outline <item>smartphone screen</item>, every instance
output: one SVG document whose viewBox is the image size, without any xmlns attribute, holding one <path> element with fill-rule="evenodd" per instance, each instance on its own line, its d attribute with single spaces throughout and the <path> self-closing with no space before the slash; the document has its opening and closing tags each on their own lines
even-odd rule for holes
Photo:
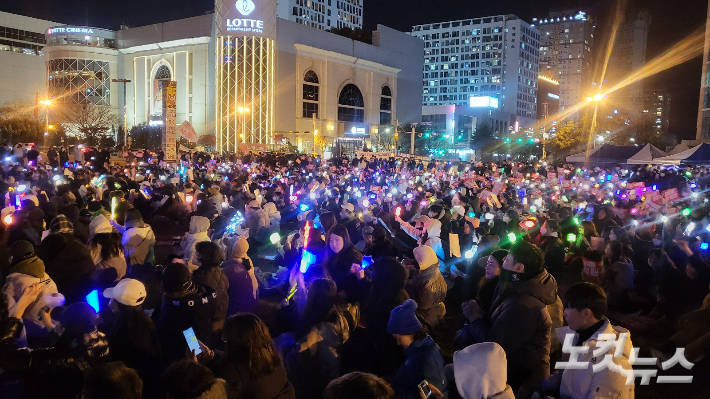
<svg viewBox="0 0 710 399">
<path fill-rule="evenodd" d="M 422 381 L 422 382 L 418 384 L 418 387 L 427 399 L 428 398 L 431 396 L 431 390 L 430 390 L 428 382 L 425 380 Z"/>
<path fill-rule="evenodd" d="M 183 331 L 183 334 L 186 340 L 188 346 L 191 351 L 194 350 L 196 354 L 198 354 L 199 355 L 202 351 L 200 347 L 197 339 L 195 335 L 194 331 L 192 327 L 191 327 L 186 330 Z"/>
</svg>

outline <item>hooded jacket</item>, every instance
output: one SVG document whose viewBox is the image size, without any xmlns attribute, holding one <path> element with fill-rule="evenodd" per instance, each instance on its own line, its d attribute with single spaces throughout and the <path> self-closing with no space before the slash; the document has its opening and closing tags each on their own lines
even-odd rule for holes
<svg viewBox="0 0 710 399">
<path fill-rule="evenodd" d="M 269 217 L 263 209 L 259 208 L 260 209 L 253 210 L 247 213 L 245 221 L 246 227 L 249 228 L 249 232 L 250 236 L 262 243 L 267 241 L 261 241 L 268 230 L 270 225 Z"/>
<path fill-rule="evenodd" d="M 218 266 L 210 267 L 201 266 L 193 272 L 193 280 L 197 283 L 206 285 L 214 289 L 217 295 L 216 300 L 216 304 L 215 315 L 213 321 L 213 331 L 221 330 L 224 324 L 227 314 L 229 299 L 228 293 L 229 285 L 229 281 L 227 277 Z"/>
<path fill-rule="evenodd" d="M 190 270 L 193 271 L 197 270 L 198 266 L 194 263 L 196 255 L 195 250 L 196 244 L 200 242 L 209 241 L 208 230 L 210 226 L 210 221 L 206 217 L 198 216 L 191 216 L 189 232 L 184 237 L 180 244 L 184 251 L 184 258 Z"/>
<path fill-rule="evenodd" d="M 207 286 L 195 284 L 196 288 L 195 292 L 180 298 L 171 298 L 166 295 L 163 299 L 161 310 L 156 326 L 163 350 L 164 358 L 167 364 L 184 357 L 187 345 L 182 331 L 192 327 L 196 336 L 199 340 L 209 347 L 212 339 L 212 321 L 215 316 L 217 297 L 215 290 Z"/>
<path fill-rule="evenodd" d="M 151 252 L 156 240 L 152 228 L 148 225 L 144 223 L 143 227 L 132 227 L 128 229 L 123 233 L 122 242 L 124 253 L 131 265 L 142 265 L 148 262 L 154 262 L 154 259 L 150 259 Z"/>
<path fill-rule="evenodd" d="M 508 355 L 508 380 L 516 391 L 521 383 L 526 389 L 530 389 L 549 375 L 551 319 L 547 307 L 557 302 L 557 284 L 555 278 L 544 269 L 538 275 L 515 282 L 502 281 L 497 288 L 498 293 L 493 302 L 488 316 L 474 320 L 457 333 L 454 339 L 455 348 L 462 348 L 473 343 L 488 342 L 497 342 Z"/>
<path fill-rule="evenodd" d="M 57 286 L 55 283 L 45 271 L 44 263 L 36 256 L 32 256 L 19 262 L 11 267 L 10 273 L 6 278 L 3 291 L 6 295 L 8 311 L 10 313 L 15 309 L 16 301 L 20 298 L 27 287 L 38 282 L 44 282 L 42 289 L 43 295 L 39 296 L 39 300 L 35 301 L 25 312 L 25 318 L 38 319 L 37 315 L 42 308 L 46 306 L 48 301 L 52 295 L 58 293 Z"/>
<path fill-rule="evenodd" d="M 227 315 L 232 315 L 239 312 L 254 313 L 258 306 L 258 282 L 255 276 L 253 264 L 251 269 L 247 271 L 243 264 L 245 258 L 251 261 L 246 254 L 248 246 L 246 240 L 242 239 L 236 241 L 231 254 L 233 258 L 224 262 L 221 269 L 228 280 L 228 304 Z"/>
<path fill-rule="evenodd" d="M 107 339 L 103 334 L 97 331 L 76 338 L 70 341 L 63 337 L 54 347 L 38 349 L 18 348 L 15 341 L 22 331 L 22 322 L 18 319 L 10 317 L 0 321 L 0 369 L 7 373 L 15 372 L 26 378 L 26 387 L 25 397 L 48 397 L 60 399 L 75 399 L 81 391 L 86 374 L 95 366 L 107 360 L 109 351 Z"/>
<path fill-rule="evenodd" d="M 627 292 L 634 290 L 634 283 L 635 271 L 631 261 L 626 258 L 622 257 L 604 270 L 603 275 L 604 284 L 603 287 L 607 294 L 610 305 L 615 305 L 621 303 L 624 299 Z"/>
<path fill-rule="evenodd" d="M 507 376 L 507 361 L 505 352 L 497 343 L 486 342 L 468 346 L 462 350 L 455 352 L 453 356 L 454 373 L 457 391 L 463 399 L 514 399 L 514 394 L 510 386 L 506 384 Z"/>
<path fill-rule="evenodd" d="M 87 247 L 70 233 L 62 233 L 60 234 L 51 234 L 44 239 L 36 251 L 37 256 L 44 261 L 47 274 L 55 281 L 58 289 L 65 296 L 68 304 L 80 301 L 91 291 L 91 277 L 96 268 Z"/>
<path fill-rule="evenodd" d="M 569 368 L 555 373 L 543 381 L 542 386 L 546 389 L 560 390 L 560 399 L 634 399 L 635 384 L 626 385 L 626 374 L 632 374 L 632 368 L 629 361 L 633 348 L 629 331 L 623 328 L 611 325 L 610 321 L 605 318 L 604 325 L 586 341 L 575 345 L 589 348 L 587 353 L 580 354 L 577 361 L 587 363 L 588 367 L 581 369 L 573 369 Z M 600 334 L 613 334 L 618 341 L 620 334 L 627 334 L 622 353 L 616 358 L 616 350 L 613 345 L 602 355 L 595 357 L 594 352 L 604 346 L 598 344 Z M 593 366 L 598 364 L 605 356 L 609 356 L 614 365 L 620 366 L 624 371 L 612 371 L 608 366 L 596 372 L 593 371 Z M 577 340 L 577 333 L 566 326 L 555 331 L 560 341 L 564 342 L 567 335 L 574 336 L 573 342 Z"/>
</svg>

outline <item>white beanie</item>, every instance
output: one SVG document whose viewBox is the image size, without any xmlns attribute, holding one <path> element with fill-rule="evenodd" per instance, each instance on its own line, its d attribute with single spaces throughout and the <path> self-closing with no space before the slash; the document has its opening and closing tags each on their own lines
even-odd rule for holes
<svg viewBox="0 0 710 399">
<path fill-rule="evenodd" d="M 36 195 L 30 194 L 26 195 L 22 198 L 23 201 L 27 200 L 31 200 L 34 204 L 34 205 L 38 207 L 39 205 L 39 201 Z"/>
<path fill-rule="evenodd" d="M 424 270 L 432 266 L 437 265 L 438 267 L 439 261 L 433 249 L 428 246 L 425 245 L 414 248 L 413 252 L 415 259 L 419 265 L 419 270 Z"/>
<path fill-rule="evenodd" d="M 110 233 L 114 231 L 112 226 L 109 220 L 105 216 L 100 214 L 93 219 L 90 224 L 90 232 L 91 236 L 98 234 L 106 233 Z"/>
<path fill-rule="evenodd" d="M 442 225 L 440 221 L 437 219 L 430 219 L 424 223 L 424 228 L 427 232 L 429 237 L 440 237 Z"/>
</svg>

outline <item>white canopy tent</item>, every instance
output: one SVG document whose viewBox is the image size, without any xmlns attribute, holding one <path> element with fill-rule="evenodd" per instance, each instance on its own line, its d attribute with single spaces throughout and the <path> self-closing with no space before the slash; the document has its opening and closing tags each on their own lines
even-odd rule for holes
<svg viewBox="0 0 710 399">
<path fill-rule="evenodd" d="M 684 164 L 686 165 L 691 164 L 699 165 L 706 164 L 710 164 L 710 144 L 703 143 L 687 150 L 676 154 L 654 159 L 652 163 L 659 164 L 677 165 Z"/>
<path fill-rule="evenodd" d="M 669 155 L 675 155 L 682 152 L 687 150 L 691 148 L 686 145 L 686 144 L 681 142 L 681 143 L 674 147 L 668 154 Z"/>
<path fill-rule="evenodd" d="M 645 164 L 652 164 L 654 159 L 669 155 L 651 144 L 648 144 L 642 148 L 642 149 L 627 160 L 628 164 L 640 165 Z"/>
</svg>

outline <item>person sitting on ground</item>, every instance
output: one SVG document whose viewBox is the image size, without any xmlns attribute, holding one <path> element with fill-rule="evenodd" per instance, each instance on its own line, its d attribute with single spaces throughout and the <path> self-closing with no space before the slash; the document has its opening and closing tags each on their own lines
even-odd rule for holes
<svg viewBox="0 0 710 399">
<path fill-rule="evenodd" d="M 436 327 L 446 314 L 446 309 L 444 305 L 444 300 L 446 297 L 447 285 L 438 267 L 439 263 L 434 251 L 431 247 L 423 245 L 412 250 L 416 261 L 415 269 L 409 272 L 414 275 L 409 281 L 406 288 L 409 296 L 417 302 L 417 315 L 430 330 Z"/>
<path fill-rule="evenodd" d="M 161 380 L 166 393 L 166 399 L 228 399 L 227 393 L 226 383 L 223 379 L 215 378 L 212 372 L 207 367 L 200 364 L 194 360 L 186 359 L 171 364 L 165 371 L 162 376 Z"/>
<path fill-rule="evenodd" d="M 100 365 L 90 371 L 85 380 L 81 395 L 81 399 L 141 399 L 143 396 L 143 383 L 136 370 L 129 368 L 121 362 L 113 362 Z"/>
<path fill-rule="evenodd" d="M 632 370 L 629 360 L 634 350 L 628 330 L 612 325 L 605 315 L 607 308 L 607 298 L 603 289 L 595 284 L 583 282 L 572 285 L 566 292 L 564 316 L 568 326 L 557 329 L 555 333 L 565 346 L 584 347 L 589 348 L 586 352 L 579 355 L 576 361 L 588 365 L 582 369 L 568 367 L 549 376 L 541 383 L 546 392 L 559 393 L 556 397 L 561 399 L 584 398 L 610 398 L 629 399 L 634 397 L 634 385 L 626 385 L 625 373 L 607 366 L 597 371 L 593 369 L 594 359 L 607 358 L 616 366 L 621 368 L 628 374 Z M 621 334 L 627 334 L 620 351 L 614 346 L 599 345 L 601 334 L 609 334 L 618 340 Z M 608 348 L 601 356 L 597 353 L 603 347 Z"/>
<path fill-rule="evenodd" d="M 255 275 L 254 266 L 251 260 L 247 255 L 249 247 L 248 241 L 241 236 L 235 243 L 231 252 L 232 258 L 225 261 L 222 265 L 222 270 L 228 280 L 228 302 L 227 315 L 233 315 L 239 313 L 252 313 L 256 312 L 259 302 L 258 297 L 258 282 Z"/>
<path fill-rule="evenodd" d="M 220 267 L 225 258 L 218 245 L 210 241 L 196 243 L 195 250 L 197 255 L 195 261 L 200 267 L 193 272 L 193 279 L 196 283 L 208 286 L 215 290 L 217 297 L 216 309 L 212 324 L 213 331 L 217 331 L 221 330 L 227 315 L 229 299 L 228 293 L 229 285 L 228 277 L 222 271 Z"/>
<path fill-rule="evenodd" d="M 360 372 L 353 372 L 342 376 L 331 381 L 326 388 L 323 395 L 323 399 L 394 399 L 394 392 L 387 382 L 383 379 L 372 374 Z"/>
</svg>

